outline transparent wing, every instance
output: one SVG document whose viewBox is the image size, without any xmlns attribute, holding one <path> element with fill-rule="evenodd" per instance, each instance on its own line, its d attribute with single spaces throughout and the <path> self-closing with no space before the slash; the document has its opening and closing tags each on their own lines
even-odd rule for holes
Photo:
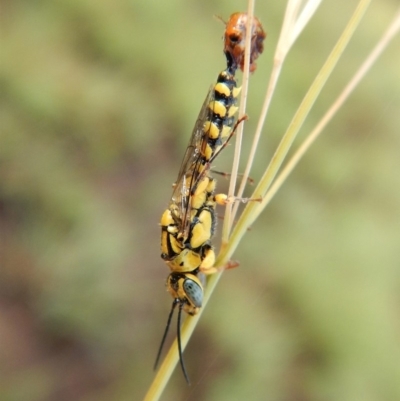
<svg viewBox="0 0 400 401">
<path fill-rule="evenodd" d="M 172 196 L 172 202 L 176 205 L 179 215 L 178 217 L 180 226 L 178 231 L 185 233 L 190 223 L 190 199 L 191 189 L 195 181 L 199 174 L 199 168 L 201 164 L 201 150 L 203 141 L 207 140 L 204 135 L 203 130 L 203 126 L 209 115 L 211 113 L 208 107 L 209 103 L 213 101 L 215 96 L 214 88 L 211 87 L 205 99 L 192 132 L 192 134 L 181 165 L 177 180 L 174 185 L 174 190 Z"/>
</svg>

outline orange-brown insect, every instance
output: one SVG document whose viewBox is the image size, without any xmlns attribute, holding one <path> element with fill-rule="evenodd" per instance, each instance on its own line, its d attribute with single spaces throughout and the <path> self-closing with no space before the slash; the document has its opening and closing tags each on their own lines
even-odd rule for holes
<svg viewBox="0 0 400 401">
<path fill-rule="evenodd" d="M 239 12 L 232 14 L 229 20 L 226 24 L 224 39 L 224 52 L 231 67 L 235 69 L 239 67 L 243 72 L 244 66 L 244 57 L 246 37 L 247 13 Z M 266 34 L 259 20 L 255 17 L 253 17 L 253 22 L 251 32 L 251 42 L 250 65 L 250 72 L 254 72 L 257 68 L 255 61 L 264 50 L 263 42 L 266 37 Z"/>
</svg>

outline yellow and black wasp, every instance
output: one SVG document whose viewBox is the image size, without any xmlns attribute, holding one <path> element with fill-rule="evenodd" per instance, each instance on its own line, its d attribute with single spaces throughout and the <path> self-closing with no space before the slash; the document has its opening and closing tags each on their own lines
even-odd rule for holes
<svg viewBox="0 0 400 401">
<path fill-rule="evenodd" d="M 211 241 L 216 225 L 216 204 L 227 204 L 227 196 L 223 194 L 215 194 L 216 181 L 210 174 L 211 164 L 227 144 L 234 134 L 237 125 L 242 119 L 236 122 L 237 98 L 240 92 L 235 79 L 235 73 L 238 67 L 242 67 L 242 62 L 239 58 L 240 50 L 244 51 L 243 39 L 244 35 L 242 27 L 240 27 L 241 37 L 232 35 L 233 29 L 238 20 L 236 13 L 226 25 L 225 46 L 224 52 L 227 58 L 227 68 L 219 74 L 216 84 L 212 86 L 207 95 L 195 124 L 174 188 L 170 204 L 161 217 L 161 256 L 171 270 L 166 283 L 168 292 L 173 296 L 173 302 L 156 361 L 157 366 L 170 324 L 175 307 L 179 305 L 177 334 L 180 363 L 187 383 L 189 381 L 183 361 L 180 333 L 181 315 L 183 310 L 190 315 L 195 315 L 202 306 L 203 296 L 203 287 L 199 277 L 199 273 L 208 274 L 216 273 L 215 254 Z M 262 53 L 262 45 L 257 41 L 258 47 L 254 54 Z M 257 19 L 257 27 L 261 25 Z M 257 36 L 261 36 L 258 29 Z"/>
</svg>

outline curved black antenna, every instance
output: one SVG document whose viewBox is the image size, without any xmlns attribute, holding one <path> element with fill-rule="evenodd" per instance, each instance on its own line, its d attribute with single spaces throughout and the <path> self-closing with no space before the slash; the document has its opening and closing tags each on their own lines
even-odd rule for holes
<svg viewBox="0 0 400 401">
<path fill-rule="evenodd" d="M 185 367 L 184 364 L 182 351 L 181 342 L 181 329 L 180 331 L 181 323 L 181 316 L 182 312 L 183 304 L 184 303 L 180 302 L 179 307 L 177 323 L 177 338 L 179 355 L 180 363 L 185 379 L 188 385 L 190 385 L 190 381 Z"/>
<path fill-rule="evenodd" d="M 154 366 L 154 371 L 157 368 L 161 354 L 169 329 L 174 310 L 177 304 L 181 301 L 177 298 L 173 300 L 173 301 L 170 313 L 168 318 L 167 323 L 162 339 L 158 352 Z"/>
</svg>

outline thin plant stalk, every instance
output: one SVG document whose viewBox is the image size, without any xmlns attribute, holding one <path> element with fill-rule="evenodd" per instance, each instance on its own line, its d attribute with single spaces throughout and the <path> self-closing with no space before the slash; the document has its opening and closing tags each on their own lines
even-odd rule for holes
<svg viewBox="0 0 400 401">
<path fill-rule="evenodd" d="M 246 31 L 247 32 L 245 44 L 244 71 L 242 83 L 242 88 L 238 116 L 241 117 L 245 115 L 247 100 L 250 72 L 249 74 L 251 46 L 251 29 L 254 17 L 254 6 L 255 8 L 254 0 L 248 0 L 247 18 Z M 229 186 L 228 192 L 228 196 L 234 196 L 239 166 L 244 124 L 242 123 L 237 128 L 235 144 L 235 149 Z M 227 242 L 232 225 L 232 218 L 231 214 L 232 210 L 232 204 L 227 204 L 225 211 L 224 222 L 222 230 L 222 236 L 221 247 Z"/>
</svg>

